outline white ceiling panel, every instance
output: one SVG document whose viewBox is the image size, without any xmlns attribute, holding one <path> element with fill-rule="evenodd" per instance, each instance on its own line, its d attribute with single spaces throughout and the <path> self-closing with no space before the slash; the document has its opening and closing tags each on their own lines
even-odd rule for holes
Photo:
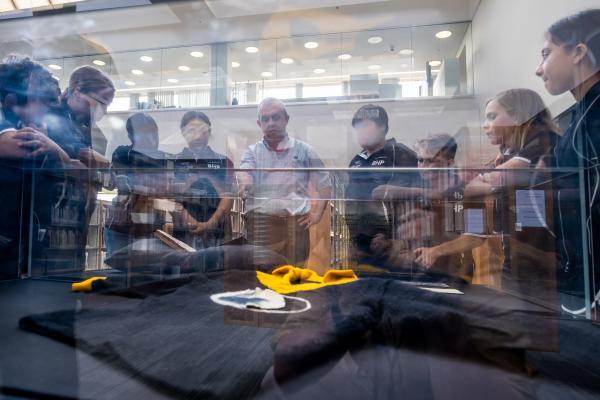
<svg viewBox="0 0 600 400">
<path fill-rule="evenodd" d="M 270 14 L 276 12 L 285 12 L 312 9 L 373 3 L 382 2 L 381 0 L 321 0 L 317 2 L 314 0 L 254 0 L 250 1 L 246 0 L 207 0 L 206 3 L 216 18 L 226 18 L 265 14 Z"/>
</svg>

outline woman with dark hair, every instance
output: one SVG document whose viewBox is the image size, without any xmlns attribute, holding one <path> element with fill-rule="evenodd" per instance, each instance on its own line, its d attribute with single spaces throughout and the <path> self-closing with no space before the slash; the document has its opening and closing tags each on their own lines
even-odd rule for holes
<svg viewBox="0 0 600 400">
<path fill-rule="evenodd" d="M 582 169 L 584 174 L 583 183 L 577 174 L 554 180 L 553 185 L 556 191 L 555 212 L 555 231 L 560 262 L 559 277 L 559 289 L 571 296 L 562 296 L 563 310 L 577 314 L 587 312 L 581 300 L 569 301 L 568 298 L 583 298 L 585 290 L 584 278 L 587 259 L 591 260 L 588 265 L 596 274 L 596 283 L 600 281 L 598 262 L 600 258 L 600 247 L 592 240 L 600 236 L 600 203 L 598 196 L 600 181 L 599 157 L 600 153 L 600 9 L 590 9 L 564 18 L 551 25 L 546 32 L 546 40 L 541 52 L 542 60 L 536 71 L 550 94 L 557 96 L 570 91 L 576 101 L 569 126 L 549 158 L 545 161 L 545 165 L 560 168 L 573 167 Z M 582 213 L 581 201 L 586 207 Z M 588 242 L 587 236 L 593 238 Z"/>
<path fill-rule="evenodd" d="M 222 245 L 225 238 L 226 230 L 229 226 L 227 219 L 233 204 L 231 192 L 233 163 L 225 156 L 212 150 L 208 144 L 211 136 L 211 122 L 205 113 L 197 111 L 188 111 L 183 115 L 180 125 L 181 132 L 188 145 L 175 158 L 175 179 L 182 194 L 180 201 L 182 205 L 181 213 L 174 220 L 174 235 L 195 248 L 204 248 Z"/>
<path fill-rule="evenodd" d="M 79 158 L 89 167 L 106 167 L 110 163 L 103 156 L 93 149 L 92 130 L 94 123 L 98 122 L 106 113 L 108 107 L 114 99 L 115 89 L 114 85 L 108 76 L 101 71 L 90 66 L 83 66 L 74 70 L 69 79 L 69 85 L 62 95 L 60 105 L 54 110 L 54 114 L 46 119 L 51 137 L 70 153 L 71 157 Z"/>
<path fill-rule="evenodd" d="M 112 184 L 108 187 L 118 189 L 118 194 L 108 212 L 105 230 L 105 239 L 108 257 L 116 251 L 129 245 L 133 240 L 143 238 L 150 238 L 155 230 L 163 227 L 165 223 L 165 216 L 163 212 L 154 209 L 153 200 L 157 194 L 165 191 L 166 187 L 164 172 L 169 156 L 158 149 L 159 145 L 159 136 L 158 127 L 155 121 L 149 114 L 137 113 L 127 118 L 126 129 L 131 145 L 120 146 L 113 151 L 111 168 Z"/>
<path fill-rule="evenodd" d="M 104 152 L 103 143 L 99 144 L 92 139 L 92 132 L 94 125 L 107 113 L 107 108 L 113 100 L 115 92 L 115 88 L 109 77 L 99 70 L 90 66 L 83 66 L 74 70 L 71 74 L 68 87 L 61 96 L 60 103 L 44 120 L 48 128 L 48 135 L 65 150 L 72 159 L 78 160 L 84 165 L 70 173 L 74 178 L 66 181 L 63 190 L 63 199 L 59 206 L 77 210 L 68 213 L 75 213 L 76 217 L 70 218 L 70 224 L 76 223 L 78 227 L 75 244 L 69 243 L 68 247 L 75 247 L 81 250 L 77 262 L 84 269 L 88 230 L 92 215 L 95 210 L 97 193 L 102 186 L 103 176 L 98 169 L 104 169 L 109 167 L 110 163 L 101 152 Z"/>
</svg>

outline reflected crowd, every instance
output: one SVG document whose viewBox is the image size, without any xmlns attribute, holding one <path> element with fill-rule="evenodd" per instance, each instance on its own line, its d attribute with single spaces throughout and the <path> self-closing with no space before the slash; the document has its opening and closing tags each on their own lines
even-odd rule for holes
<svg viewBox="0 0 600 400">
<path fill-rule="evenodd" d="M 90 230 L 97 223 L 106 266 L 128 274 L 128 284 L 147 283 L 148 277 L 249 269 L 267 274 L 265 286 L 283 288 L 276 269 L 286 265 L 287 283 L 327 285 L 337 304 L 320 312 L 290 315 L 276 341 L 274 366 L 261 384 L 265 398 L 283 396 L 283 388 L 301 381 L 302 389 L 289 391 L 285 396 L 326 398 L 329 386 L 343 387 L 355 368 L 360 379 L 347 383 L 348 399 L 374 395 L 361 385 L 362 372 L 391 390 L 383 398 L 406 392 L 423 399 L 433 395 L 416 391 L 419 371 L 427 369 L 430 379 L 452 382 L 473 371 L 463 363 L 484 354 L 486 368 L 499 368 L 503 373 L 484 373 L 477 387 L 498 387 L 499 398 L 526 398 L 508 373 L 529 374 L 524 349 L 553 349 L 555 327 L 543 325 L 555 318 L 592 318 L 596 311 L 600 276 L 600 246 L 594 242 L 600 235 L 599 165 L 600 135 L 600 10 L 592 9 L 559 20 L 547 29 L 539 66 L 530 72 L 542 80 L 548 93 L 555 96 L 570 92 L 575 100 L 567 130 L 561 130 L 538 92 L 512 87 L 487 100 L 481 129 L 496 154 L 476 169 L 460 166 L 456 156 L 461 147 L 453 132 L 433 132 L 414 143 L 403 143 L 382 104 L 361 104 L 347 123 L 361 149 L 351 160 L 337 160 L 348 168 L 327 168 L 314 144 L 288 135 L 287 125 L 293 116 L 282 100 L 267 97 L 258 104 L 256 124 L 263 138 L 248 145 L 237 164 L 208 145 L 217 133 L 207 111 L 191 110 L 184 112 L 177 128 L 186 146 L 176 155 L 161 150 L 159 126 L 151 113 L 132 113 L 120 134 L 130 142 L 105 155 L 94 147 L 95 124 L 106 115 L 116 89 L 106 74 L 89 65 L 75 69 L 63 94 L 51 73 L 30 57 L 11 54 L 0 63 L 0 97 L 2 117 L 0 124 L 0 279 L 89 271 Z M 493 289 L 477 307 L 460 309 L 470 317 L 493 309 L 494 301 L 507 294 L 529 301 L 553 316 L 516 338 L 472 336 L 475 329 L 456 315 L 452 332 L 445 332 L 442 321 L 460 304 L 432 297 L 413 309 L 438 318 L 439 326 L 410 325 L 411 315 L 401 306 L 415 301 L 414 287 L 422 284 L 435 293 L 446 290 L 478 294 L 476 285 Z M 383 276 L 388 284 L 372 283 L 372 290 L 382 296 L 375 300 L 364 284 L 351 293 L 342 287 L 352 277 L 365 281 Z M 446 344 L 432 339 L 421 349 L 424 332 L 439 329 L 439 335 L 448 335 Z M 357 313 L 355 302 L 383 318 L 375 323 Z M 310 341 L 302 327 L 315 325 L 318 338 Z M 506 329 L 512 335 L 509 318 L 506 327 L 476 326 L 483 332 Z M 317 370 L 325 377 L 313 385 L 307 371 Z M 477 350 L 460 341 L 457 329 L 476 344 Z M 433 373 L 430 354 L 444 354 Z M 361 324 L 371 324 L 368 339 L 358 333 Z M 111 191 L 110 201 L 100 205 L 98 193 Z M 515 345 L 515 352 L 500 352 L 505 340 Z M 305 297 L 317 309 L 318 291 Z M 343 324 L 354 327 L 350 336 L 339 332 Z M 540 339 L 534 330 L 543 330 L 547 337 Z M 306 349 L 305 355 L 296 354 L 299 345 Z M 402 364 L 413 368 L 400 374 Z M 403 292 L 398 281 L 410 287 Z M 395 286 L 399 294 L 390 300 Z"/>
</svg>

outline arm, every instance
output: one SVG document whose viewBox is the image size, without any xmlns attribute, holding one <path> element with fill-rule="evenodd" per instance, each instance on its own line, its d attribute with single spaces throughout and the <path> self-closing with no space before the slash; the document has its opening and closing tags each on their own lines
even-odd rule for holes
<svg viewBox="0 0 600 400">
<path fill-rule="evenodd" d="M 506 170 L 517 169 L 524 169 L 529 167 L 529 163 L 520 159 L 514 158 L 496 167 L 495 170 L 499 170 L 483 174 L 473 179 L 465 188 L 465 195 L 469 197 L 484 197 L 490 195 L 496 190 L 505 186 L 506 184 L 506 174 L 511 173 Z"/>
<path fill-rule="evenodd" d="M 314 190 L 309 190 L 309 193 L 316 193 L 316 196 L 311 195 L 311 207 L 310 212 L 300 219 L 299 224 L 307 229 L 312 225 L 315 225 L 319 223 L 323 215 L 327 205 L 332 195 L 332 191 L 331 180 L 328 172 L 324 170 L 325 166 L 321 159 L 313 149 L 309 148 L 308 152 L 309 162 L 309 167 L 316 169 L 309 172 L 309 186 Z"/>
<path fill-rule="evenodd" d="M 416 261 L 417 263 L 427 268 L 431 268 L 439 257 L 448 256 L 453 254 L 462 253 L 469 251 L 480 246 L 485 242 L 486 238 L 485 237 L 463 234 L 457 238 L 452 240 L 430 248 L 423 247 L 415 249 Z"/>
<path fill-rule="evenodd" d="M 418 198 L 437 199 L 442 199 L 442 193 L 433 189 L 418 187 L 403 187 L 391 185 L 380 185 L 373 190 L 372 194 L 372 198 L 376 200 L 412 199 Z"/>
<path fill-rule="evenodd" d="M 239 195 L 243 198 L 247 198 L 253 192 L 254 180 L 254 175 L 252 171 L 248 172 L 242 171 L 238 171 L 236 175 L 238 182 L 238 191 Z M 252 148 L 245 150 L 240 163 L 240 169 L 245 169 L 254 170 L 256 167 L 256 160 Z"/>
<path fill-rule="evenodd" d="M 327 205 L 331 196 L 331 186 L 320 189 L 316 198 L 311 198 L 311 207 L 310 212 L 301 218 L 299 222 L 301 226 L 305 227 L 307 229 L 311 226 L 319 223 L 323 215 Z"/>
<path fill-rule="evenodd" d="M 47 155 L 52 157 L 63 165 L 68 165 L 71 163 L 71 159 L 66 152 L 43 132 L 36 128 L 26 127 L 15 132 L 11 139 L 19 141 L 18 146 L 26 153 L 28 157 L 36 157 L 42 155 Z"/>
</svg>

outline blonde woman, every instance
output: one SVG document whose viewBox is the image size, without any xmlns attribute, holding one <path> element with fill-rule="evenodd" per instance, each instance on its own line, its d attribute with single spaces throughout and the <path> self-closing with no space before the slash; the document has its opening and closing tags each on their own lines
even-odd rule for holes
<svg viewBox="0 0 600 400">
<path fill-rule="evenodd" d="M 500 93 L 489 101 L 486 106 L 483 129 L 492 144 L 498 146 L 499 151 L 494 160 L 488 164 L 495 170 L 480 175 L 467 184 L 464 195 L 468 198 L 484 197 L 500 191 L 507 185 L 507 174 L 513 184 L 518 177 L 528 181 L 530 173 L 518 174 L 513 172 L 509 174 L 506 170 L 524 169 L 536 166 L 541 157 L 549 153 L 558 140 L 557 129 L 548 110 L 540 96 L 534 91 L 527 89 L 513 89 Z M 485 240 L 484 232 L 467 232 L 458 238 L 433 247 L 415 249 L 416 262 L 427 268 L 431 267 L 439 257 L 468 251 L 481 245 Z M 502 216 L 495 214 L 493 230 L 499 234 Z"/>
</svg>

